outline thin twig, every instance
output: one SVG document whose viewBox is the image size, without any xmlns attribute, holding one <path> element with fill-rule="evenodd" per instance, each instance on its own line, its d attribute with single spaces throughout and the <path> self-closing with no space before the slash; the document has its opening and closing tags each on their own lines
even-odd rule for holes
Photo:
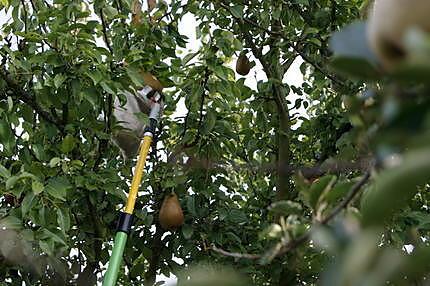
<svg viewBox="0 0 430 286">
<path fill-rule="evenodd" d="M 171 11 L 167 12 L 159 18 L 158 17 L 157 21 L 159 24 L 163 18 L 170 16 L 173 12 L 173 10 L 169 10 Z M 189 3 L 187 3 L 179 7 L 176 11 L 181 10 L 179 9 L 183 9 L 187 7 Z"/>
<path fill-rule="evenodd" d="M 45 5 L 49 8 L 51 8 L 51 5 L 45 0 L 44 1 Z"/>
<path fill-rule="evenodd" d="M 239 259 L 243 259 L 256 260 L 261 258 L 261 255 L 253 254 L 242 253 L 228 252 L 222 249 L 218 248 L 214 245 L 212 245 L 209 249 L 220 254 L 224 256 L 231 257 Z"/>
<path fill-rule="evenodd" d="M 357 182 L 352 188 L 348 194 L 340 204 L 327 216 L 319 223 L 324 224 L 326 224 L 336 216 L 345 208 L 347 207 L 349 203 L 353 200 L 360 190 L 366 183 L 369 180 L 370 176 L 370 171 L 367 171 L 360 181 Z"/>
</svg>

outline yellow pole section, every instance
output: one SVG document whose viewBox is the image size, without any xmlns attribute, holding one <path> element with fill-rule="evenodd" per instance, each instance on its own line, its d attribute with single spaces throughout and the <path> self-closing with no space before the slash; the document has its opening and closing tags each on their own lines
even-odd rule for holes
<svg viewBox="0 0 430 286">
<path fill-rule="evenodd" d="M 152 142 L 152 136 L 144 136 L 142 143 L 141 141 L 139 156 L 136 166 L 134 175 L 133 177 L 131 186 L 127 201 L 124 212 L 132 215 L 134 209 L 135 203 L 138 195 L 138 191 L 142 178 L 146 161 L 147 156 Z"/>
</svg>

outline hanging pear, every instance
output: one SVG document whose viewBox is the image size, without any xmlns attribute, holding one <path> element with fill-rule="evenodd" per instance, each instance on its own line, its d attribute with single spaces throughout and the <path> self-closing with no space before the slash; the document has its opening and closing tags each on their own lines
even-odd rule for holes
<svg viewBox="0 0 430 286">
<path fill-rule="evenodd" d="M 383 67 L 387 70 L 393 70 L 406 58 L 410 55 L 405 38 L 411 29 L 418 29 L 424 32 L 430 33 L 430 17 L 428 16 L 430 8 L 430 1 L 426 0 L 375 0 L 368 22 L 367 29 L 368 40 L 371 48 L 381 62 Z"/>
<path fill-rule="evenodd" d="M 163 229 L 168 230 L 175 230 L 183 224 L 184 220 L 184 215 L 177 196 L 174 192 L 166 195 L 163 201 L 159 214 L 159 222 Z"/>
<path fill-rule="evenodd" d="M 245 53 L 241 53 L 237 61 L 236 66 L 236 72 L 241 75 L 244 76 L 248 75 L 250 71 L 251 67 L 251 65 L 249 60 Z"/>
</svg>

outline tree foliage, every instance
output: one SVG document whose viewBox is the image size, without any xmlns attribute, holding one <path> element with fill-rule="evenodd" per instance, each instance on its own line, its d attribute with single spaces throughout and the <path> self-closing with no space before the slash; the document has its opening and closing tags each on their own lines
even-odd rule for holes
<svg viewBox="0 0 430 286">
<path fill-rule="evenodd" d="M 234 285 L 358 285 L 410 285 L 423 281 L 428 270 L 428 191 L 430 152 L 428 148 L 428 39 L 423 35 L 411 45 L 417 56 L 389 74 L 381 71 L 364 38 L 365 23 L 355 23 L 367 1 L 305 0 L 281 1 L 159 1 L 153 10 L 135 0 L 55 1 L 29 0 L 1 0 L 1 9 L 10 19 L 2 26 L 0 86 L 0 276 L 6 285 L 95 285 L 107 267 L 118 211 L 124 204 L 135 160 L 124 161 L 110 137 L 119 127 L 112 114 L 114 97 L 125 100 L 124 92 L 137 90 L 144 84 L 138 72 L 142 69 L 155 75 L 166 88 L 166 106 L 137 203 L 135 226 L 128 242 L 119 281 L 120 285 L 154 285 L 157 275 L 176 275 L 184 285 L 227 285 L 226 279 Z M 158 214 L 164 194 L 177 193 L 185 215 L 185 223 L 180 230 L 167 232 L 158 224 Z M 184 15 L 195 16 L 197 40 L 201 43 L 197 51 L 187 52 L 188 38 L 179 32 L 179 23 Z M 241 53 L 251 58 L 253 68 L 247 77 L 240 76 L 230 67 Z M 298 62 L 304 83 L 287 82 L 287 75 Z M 177 119 L 174 112 L 184 101 L 187 115 Z M 214 264 L 234 266 L 241 276 Z M 264 80 L 256 80 L 256 72 L 265 76 Z"/>
</svg>

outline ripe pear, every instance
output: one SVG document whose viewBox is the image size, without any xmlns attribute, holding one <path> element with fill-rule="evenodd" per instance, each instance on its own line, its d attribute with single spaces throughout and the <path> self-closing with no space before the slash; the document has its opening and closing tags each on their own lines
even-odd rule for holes
<svg viewBox="0 0 430 286">
<path fill-rule="evenodd" d="M 147 85 L 156 90 L 161 92 L 163 89 L 163 87 L 159 80 L 153 75 L 151 73 L 147 72 L 142 72 L 143 79 L 146 85 Z"/>
<path fill-rule="evenodd" d="M 430 7 L 430 0 L 375 0 L 368 23 L 368 29 L 367 31 L 369 43 L 371 48 L 379 59 L 386 70 L 391 70 L 408 55 L 405 46 L 405 37 L 408 31 L 412 28 L 417 28 L 425 32 L 430 32 L 430 19 L 429 15 Z"/>
<path fill-rule="evenodd" d="M 166 195 L 163 201 L 159 214 L 159 222 L 163 229 L 168 230 L 175 230 L 183 224 L 184 220 L 184 215 L 176 194 L 173 192 Z"/>
<path fill-rule="evenodd" d="M 239 57 L 236 64 L 236 72 L 241 75 L 244 76 L 248 75 L 250 71 L 251 67 L 250 62 L 248 58 L 245 53 L 242 53 Z"/>
</svg>

